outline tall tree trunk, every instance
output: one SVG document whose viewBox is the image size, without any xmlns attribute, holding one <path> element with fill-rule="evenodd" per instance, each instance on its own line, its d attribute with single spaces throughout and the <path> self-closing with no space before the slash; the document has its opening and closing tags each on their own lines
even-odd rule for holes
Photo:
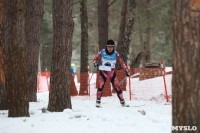
<svg viewBox="0 0 200 133">
<path fill-rule="evenodd" d="M 99 47 L 99 51 L 105 48 L 106 47 L 106 43 L 108 39 L 108 0 L 98 0 L 98 39 Z M 98 63 L 101 64 L 101 60 L 100 59 Z M 99 76 L 98 75 L 96 81 L 98 81 Z"/>
<path fill-rule="evenodd" d="M 99 35 L 98 33 L 99 37 L 99 50 L 100 50 L 104 48 L 105 48 L 107 40 L 108 40 L 108 0 L 98 0 L 98 27 L 99 33 L 98 31 Z"/>
<path fill-rule="evenodd" d="M 108 6 L 109 2 L 108 1 L 110 0 L 98 0 L 98 35 L 99 51 L 105 48 L 106 47 L 106 43 L 108 39 Z M 99 81 L 99 77 L 97 74 L 96 81 Z M 108 84 L 108 87 L 106 86 L 104 87 L 110 88 L 110 84 Z M 101 64 L 101 60 L 99 60 L 98 63 Z M 108 83 L 108 80 L 107 81 Z"/>
<path fill-rule="evenodd" d="M 145 57 L 146 57 L 145 50 L 144 41 L 142 32 L 142 28 L 140 18 L 138 15 L 138 21 L 139 29 L 140 43 L 141 53 L 142 51 L 141 60 L 142 66 L 144 66 L 146 62 Z"/>
<path fill-rule="evenodd" d="M 80 8 L 81 14 L 81 72 L 80 70 L 81 74 L 80 77 L 81 81 L 80 86 L 80 90 L 79 95 L 86 95 L 88 94 L 87 87 L 87 81 L 88 81 L 86 77 L 85 78 L 85 74 L 87 73 L 88 73 L 88 24 L 87 7 L 87 0 L 82 0 L 81 3 L 81 10 Z M 83 73 L 84 73 L 85 73 L 84 75 Z"/>
<path fill-rule="evenodd" d="M 0 42 L 0 110 L 7 110 L 8 108 L 8 102 L 7 91 L 5 87 L 5 70 L 4 55 L 4 48 L 1 40 Z M 2 37 L 0 33 L 0 38 Z"/>
<path fill-rule="evenodd" d="M 71 73 L 70 69 L 71 65 L 72 49 L 72 41 L 73 29 L 74 25 L 72 15 L 72 0 L 53 0 L 53 24 L 54 36 L 53 45 L 54 43 L 52 59 L 51 72 L 50 86 L 49 99 L 48 110 L 54 112 L 61 112 L 65 109 L 68 108 L 72 108 L 71 101 L 70 91 Z"/>
<path fill-rule="evenodd" d="M 6 10 L 5 13 L 7 23 L 6 27 L 10 27 L 9 28 L 5 28 L 5 54 L 6 60 L 5 58 L 6 68 L 6 87 L 8 90 L 8 111 L 9 109 L 8 116 L 10 117 L 14 117 L 29 116 L 29 103 L 28 94 L 27 73 L 27 46 L 25 40 L 26 40 L 25 35 L 25 0 L 5 0 L 4 10 Z"/>
<path fill-rule="evenodd" d="M 121 12 L 121 14 L 120 27 L 119 32 L 117 46 L 117 50 L 121 56 L 121 50 L 123 43 L 124 36 L 125 34 L 126 24 L 127 16 L 126 18 L 127 14 L 128 0 L 123 0 L 123 4 Z M 116 67 L 117 70 L 122 69 L 122 68 L 119 62 L 117 62 Z"/>
<path fill-rule="evenodd" d="M 191 11 L 190 6 L 192 0 L 174 0 L 173 3 L 173 61 L 173 68 L 172 91 L 172 100 L 173 126 L 197 126 L 195 133 L 199 133 L 200 131 L 200 73 L 200 64 L 199 66 L 200 58 L 200 13 Z M 183 131 L 184 133 L 189 132 L 187 131 Z M 179 131 L 173 131 L 175 133 Z"/>
<path fill-rule="evenodd" d="M 42 22 L 43 13 L 43 9 L 44 1 L 42 0 L 26 0 L 26 32 L 27 54 L 27 75 L 28 81 L 29 97 L 29 101 L 32 102 L 36 102 L 37 100 L 37 94 L 36 96 L 37 90 L 37 80 L 38 66 L 38 62 L 40 43 L 40 30 Z"/>
<path fill-rule="evenodd" d="M 146 56 L 147 54 L 146 58 L 147 56 L 147 62 L 150 63 L 151 63 L 152 59 L 152 52 L 151 37 L 151 26 L 150 22 L 151 18 L 150 20 L 151 15 L 150 17 L 151 13 L 150 10 L 146 10 L 147 12 L 147 23 L 146 36 L 147 50 Z M 150 8 L 151 6 L 151 0 L 147 0 L 147 8 Z"/>
<path fill-rule="evenodd" d="M 132 58 L 130 67 L 133 68 L 138 68 L 140 66 L 142 58 L 143 53 L 141 51 L 140 54 L 139 52 L 135 58 Z"/>
<path fill-rule="evenodd" d="M 2 43 L 4 42 L 0 41 L 0 110 L 7 110 L 8 108 L 7 89 L 6 91 L 5 84 L 5 70 L 4 55 L 5 57 L 4 47 Z M 3 15 L 3 0 L 0 0 L 0 25 L 2 25 Z M 0 29 L 0 38 L 2 41 L 2 29 Z"/>
<path fill-rule="evenodd" d="M 135 0 L 129 0 L 129 7 L 128 12 L 129 14 L 127 23 L 126 27 L 126 31 L 124 36 L 122 48 L 121 56 L 123 59 L 125 63 L 126 65 L 127 63 L 129 51 L 129 45 L 131 40 L 131 36 L 133 31 L 134 19 L 134 13 L 133 11 L 135 10 L 133 10 L 136 6 Z"/>
</svg>

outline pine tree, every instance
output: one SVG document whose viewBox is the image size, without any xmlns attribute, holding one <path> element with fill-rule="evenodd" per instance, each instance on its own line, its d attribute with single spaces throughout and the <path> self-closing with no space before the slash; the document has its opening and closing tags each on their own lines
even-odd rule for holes
<svg viewBox="0 0 200 133">
<path fill-rule="evenodd" d="M 200 13 L 197 11 L 191 11 L 191 0 L 177 0 L 173 2 L 173 68 L 172 91 L 172 111 L 173 119 L 172 126 L 197 126 L 195 133 L 199 133 L 200 131 L 200 92 L 200 72 L 199 74 L 200 66 L 199 64 L 200 60 L 200 36 L 199 32 L 200 22 Z M 179 132 L 177 131 L 173 131 L 173 133 Z M 187 131 L 183 131 L 184 133 L 189 132 Z"/>
<path fill-rule="evenodd" d="M 71 73 L 70 69 L 71 65 L 72 47 L 72 39 L 73 29 L 74 25 L 72 15 L 72 0 L 53 0 L 53 20 L 54 38 L 53 45 L 54 43 L 52 59 L 51 72 L 50 86 L 49 99 L 48 110 L 54 112 L 61 112 L 65 109 L 68 108 L 72 108 L 71 102 L 70 89 Z"/>
<path fill-rule="evenodd" d="M 88 24 L 87 7 L 87 0 L 82 0 L 81 3 L 81 10 L 80 8 L 81 14 L 81 68 L 80 73 L 81 71 L 80 79 L 81 81 L 80 86 L 80 90 L 79 95 L 87 95 L 88 93 L 87 88 L 88 90 L 87 85 L 88 81 L 87 77 L 88 69 Z"/>
<path fill-rule="evenodd" d="M 123 50 L 121 50 L 123 45 L 123 41 L 125 33 L 126 27 L 127 14 L 128 0 L 123 0 L 123 3 L 121 11 L 120 27 L 119 32 L 117 46 L 117 51 L 121 56 L 121 51 Z M 119 62 L 117 62 L 116 67 L 117 70 L 122 69 L 121 66 Z"/>
<path fill-rule="evenodd" d="M 99 50 L 101 50 L 105 48 L 107 40 L 108 40 L 108 0 L 98 0 L 98 28 L 99 32 L 98 30 L 99 40 Z"/>
<path fill-rule="evenodd" d="M 1 41 L 0 42 L 0 110 L 7 110 L 8 108 L 8 104 L 7 91 L 5 87 L 5 66 L 4 59 L 5 55 L 3 42 Z M 3 20 L 3 0 L 0 0 L 0 23 L 2 26 Z M 2 40 L 2 29 L 0 29 L 0 39 Z"/>
<path fill-rule="evenodd" d="M 36 102 L 37 100 L 37 94 L 36 96 L 37 90 L 37 83 L 38 65 L 38 61 L 40 45 L 40 30 L 42 22 L 43 12 L 43 7 L 44 1 L 42 0 L 37 0 L 31 1 L 33 0 L 27 0 L 26 3 L 26 29 L 26 34 L 27 52 L 27 72 L 29 95 L 29 101 L 32 102 Z"/>
<path fill-rule="evenodd" d="M 121 56 L 124 61 L 124 62 L 127 66 L 127 62 L 129 53 L 129 48 L 131 40 L 132 32 L 133 34 L 133 29 L 135 18 L 134 13 L 134 9 L 136 6 L 135 0 L 129 0 L 129 2 L 128 15 L 129 15 L 127 19 L 127 22 L 125 34 L 123 40 Z"/>
<path fill-rule="evenodd" d="M 147 63 L 151 63 L 152 59 L 152 48 L 151 33 L 151 25 L 150 21 L 147 21 L 146 37 L 146 50 L 147 48 L 146 53 L 146 61 Z M 150 20 L 151 11 L 149 9 L 151 6 L 151 0 L 147 0 L 147 1 L 146 5 L 147 4 L 146 8 L 147 7 L 146 13 L 147 17 L 146 15 L 147 20 Z"/>
<path fill-rule="evenodd" d="M 14 117 L 29 116 L 29 103 L 28 94 L 27 73 L 27 45 L 25 41 L 26 40 L 25 33 L 25 16 L 26 10 L 25 0 L 5 0 L 4 8 L 6 20 L 5 37 L 5 49 L 6 77 L 6 89 L 8 89 L 8 116 L 10 117 Z"/>
</svg>

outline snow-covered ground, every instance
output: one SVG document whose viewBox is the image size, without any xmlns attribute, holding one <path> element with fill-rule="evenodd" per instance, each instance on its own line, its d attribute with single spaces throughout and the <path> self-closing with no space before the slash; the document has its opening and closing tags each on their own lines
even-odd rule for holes
<svg viewBox="0 0 200 133">
<path fill-rule="evenodd" d="M 126 133 L 170 133 L 172 120 L 171 111 L 172 110 L 171 103 L 166 103 L 164 86 L 163 77 L 160 77 L 142 81 L 139 81 L 138 78 L 132 78 L 131 81 L 132 101 L 129 100 L 129 96 L 128 85 L 127 86 L 127 91 L 124 92 L 124 96 L 127 102 L 131 107 L 125 108 L 120 106 L 119 101 L 115 93 L 110 97 L 102 97 L 102 108 L 96 108 L 95 105 L 96 94 L 95 83 L 96 75 L 94 75 L 91 81 L 91 96 L 78 96 L 72 97 L 72 110 L 68 109 L 64 110 L 64 112 L 49 112 L 46 110 L 48 103 L 48 92 L 38 93 L 38 102 L 34 103 L 30 103 L 29 113 L 30 111 L 30 117 L 12 118 L 8 118 L 8 111 L 0 111 L 0 133 L 68 133 Z M 166 79 L 168 94 L 171 95 L 171 75 L 167 75 Z M 79 85 L 76 81 L 77 89 Z"/>
</svg>

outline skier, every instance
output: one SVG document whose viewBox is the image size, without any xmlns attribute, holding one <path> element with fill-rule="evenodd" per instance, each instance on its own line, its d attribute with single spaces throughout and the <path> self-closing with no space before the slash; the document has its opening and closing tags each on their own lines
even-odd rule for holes
<svg viewBox="0 0 200 133">
<path fill-rule="evenodd" d="M 75 77 L 76 71 L 75 64 L 73 63 L 72 62 L 71 67 L 72 76 Z"/>
<path fill-rule="evenodd" d="M 126 76 L 130 76 L 130 73 L 129 73 L 127 68 L 124 62 L 120 57 L 118 52 L 114 49 L 114 46 L 115 44 L 113 40 L 108 40 L 106 44 L 106 49 L 101 50 L 95 58 L 93 59 L 94 67 L 97 67 L 98 65 L 97 61 L 101 58 L 102 62 L 102 67 L 107 68 L 104 70 L 100 70 L 100 68 L 99 67 L 100 72 L 100 76 L 99 85 L 97 92 L 96 108 L 97 107 L 101 107 L 101 99 L 102 93 L 104 86 L 105 83 L 107 78 L 109 78 L 113 86 L 113 87 L 117 93 L 118 98 L 119 98 L 121 106 L 124 107 L 128 107 L 129 105 L 125 103 L 123 96 L 123 92 L 122 91 L 119 87 L 118 83 L 118 79 L 116 76 L 115 68 L 116 60 L 117 59 L 120 63 L 124 70 L 126 74 Z"/>
</svg>

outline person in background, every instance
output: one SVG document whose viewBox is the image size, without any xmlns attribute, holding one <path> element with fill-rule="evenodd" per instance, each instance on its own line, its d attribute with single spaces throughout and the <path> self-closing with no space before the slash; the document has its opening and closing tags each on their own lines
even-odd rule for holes
<svg viewBox="0 0 200 133">
<path fill-rule="evenodd" d="M 71 67 L 72 76 L 75 77 L 76 71 L 75 64 L 73 63 L 72 62 Z"/>
<path fill-rule="evenodd" d="M 99 86 L 97 92 L 96 108 L 97 107 L 101 107 L 101 102 L 102 92 L 107 78 L 109 78 L 113 86 L 113 87 L 117 93 L 117 95 L 120 101 L 122 107 L 129 107 L 129 105 L 124 103 L 126 102 L 125 101 L 123 97 L 123 93 L 118 84 L 118 79 L 116 75 L 115 68 L 116 61 L 117 59 L 120 63 L 125 72 L 126 76 L 130 76 L 130 73 L 129 73 L 127 68 L 124 62 L 120 57 L 118 52 L 114 49 L 115 44 L 113 40 L 108 40 L 106 44 L 106 48 L 100 51 L 97 56 L 93 59 L 94 67 L 97 67 L 98 65 L 98 61 L 101 57 L 102 62 L 102 66 L 105 68 L 110 68 L 110 70 L 100 70 L 100 75 Z"/>
</svg>

